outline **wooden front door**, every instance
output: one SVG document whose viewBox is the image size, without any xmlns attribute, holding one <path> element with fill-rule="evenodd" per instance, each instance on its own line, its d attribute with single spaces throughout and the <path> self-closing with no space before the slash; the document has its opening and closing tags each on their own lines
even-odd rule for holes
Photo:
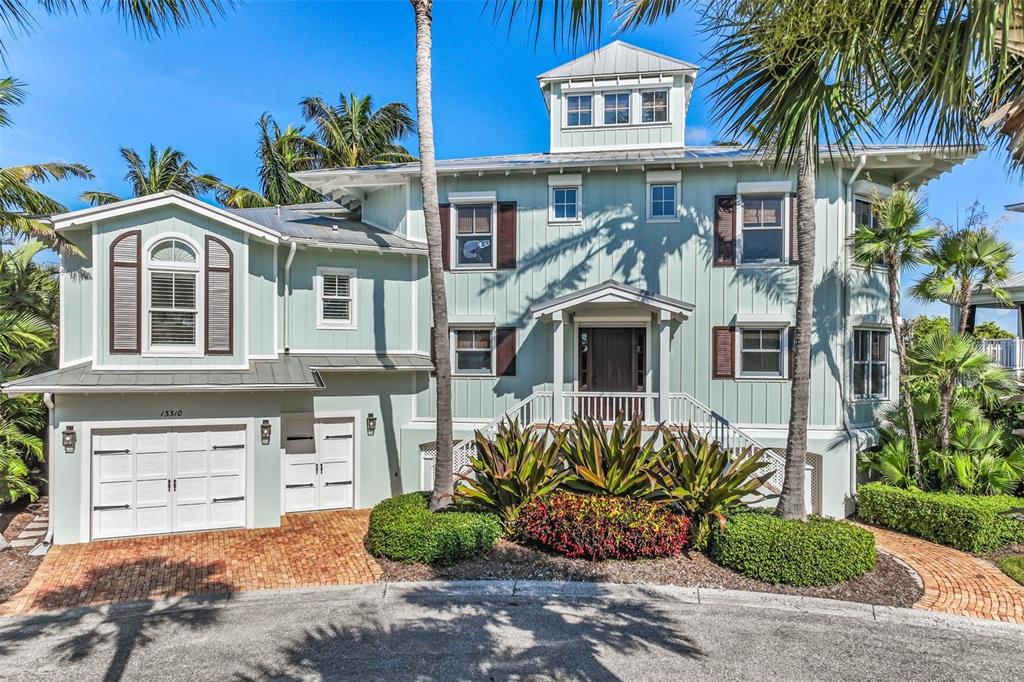
<svg viewBox="0 0 1024 682">
<path fill-rule="evenodd" d="M 606 328 L 584 327 L 580 329 L 578 363 L 579 390 L 588 392 L 601 393 L 621 393 L 644 392 L 646 385 L 646 330 L 642 328 Z M 643 414 L 644 404 L 643 398 L 631 399 L 602 399 L 582 397 L 577 402 L 577 413 L 604 419 L 614 419 L 619 412 L 625 412 L 627 419 L 634 414 Z"/>
</svg>

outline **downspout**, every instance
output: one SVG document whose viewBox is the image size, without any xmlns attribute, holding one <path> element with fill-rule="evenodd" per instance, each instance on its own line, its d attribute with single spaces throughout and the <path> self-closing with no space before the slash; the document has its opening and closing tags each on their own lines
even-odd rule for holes
<svg viewBox="0 0 1024 682">
<path fill-rule="evenodd" d="M 53 456 L 55 448 L 55 438 L 54 419 L 55 405 L 53 393 L 43 393 L 43 401 L 47 408 L 48 412 L 47 453 L 47 477 L 48 495 L 52 500 L 53 484 Z M 47 530 L 42 542 L 31 549 L 28 555 L 35 556 L 41 556 L 46 554 L 52 542 L 53 532 L 53 511 L 51 507 L 47 514 Z"/>
<path fill-rule="evenodd" d="M 850 239 L 852 233 L 851 226 L 853 213 L 852 206 L 854 198 L 853 193 L 853 186 L 866 165 L 867 156 L 862 154 L 846 185 L 846 200 L 844 206 L 845 214 L 843 223 L 845 239 Z M 857 473 L 856 450 L 858 444 L 850 424 L 848 410 L 844 409 L 843 424 L 850 443 L 850 499 L 855 499 L 857 487 Z M 849 284 L 848 279 L 844 277 L 843 282 L 844 291 L 843 304 L 844 343 L 849 337 L 850 330 L 849 323 L 850 306 L 849 301 Z M 850 257 L 850 250 L 844 245 L 843 251 L 844 265 L 844 273 L 849 272 L 851 266 Z M 845 360 L 847 353 L 844 347 L 844 361 L 843 365 L 842 390 L 847 391 L 847 364 Z"/>
<path fill-rule="evenodd" d="M 297 243 L 291 240 L 284 271 L 285 283 L 284 314 L 284 322 L 283 343 L 285 355 L 290 352 L 289 339 L 289 305 L 291 294 L 291 268 L 297 248 Z"/>
</svg>

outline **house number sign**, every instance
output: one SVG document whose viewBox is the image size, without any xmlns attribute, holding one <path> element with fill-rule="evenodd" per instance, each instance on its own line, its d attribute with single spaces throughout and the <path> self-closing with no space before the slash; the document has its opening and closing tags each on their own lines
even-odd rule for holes
<svg viewBox="0 0 1024 682">
<path fill-rule="evenodd" d="M 176 410 L 161 410 L 160 416 L 164 418 L 173 417 L 181 417 L 184 412 L 180 409 Z"/>
</svg>

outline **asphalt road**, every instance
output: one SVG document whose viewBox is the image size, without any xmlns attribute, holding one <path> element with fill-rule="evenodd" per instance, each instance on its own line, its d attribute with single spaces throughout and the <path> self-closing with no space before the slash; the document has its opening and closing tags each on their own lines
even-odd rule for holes
<svg viewBox="0 0 1024 682">
<path fill-rule="evenodd" d="M 1018 680 L 1024 667 L 1024 628 L 824 601 L 710 591 L 616 586 L 479 584 L 378 586 L 251 594 L 208 600 L 193 598 L 175 603 L 142 604 L 0 619 L 0 678 L 34 680 L 263 680 L 319 679 L 396 680 L 510 679 L 679 680 Z"/>
</svg>

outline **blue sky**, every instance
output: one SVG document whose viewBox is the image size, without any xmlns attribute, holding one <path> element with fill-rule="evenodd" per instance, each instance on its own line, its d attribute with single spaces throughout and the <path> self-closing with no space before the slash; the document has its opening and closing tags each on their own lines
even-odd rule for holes
<svg viewBox="0 0 1024 682">
<path fill-rule="evenodd" d="M 42 19 L 32 34 L 6 39 L 9 54 L 3 72 L 28 83 L 29 101 L 14 112 L 15 126 L 0 130 L 0 164 L 60 160 L 85 162 L 96 172 L 95 180 L 61 183 L 50 188 L 51 194 L 73 209 L 82 205 L 77 196 L 85 189 L 125 192 L 124 169 L 117 148 L 127 145 L 141 151 L 150 145 L 179 147 L 203 170 L 234 184 L 256 185 L 255 147 L 257 118 L 266 110 L 283 123 L 301 123 L 297 102 L 303 97 L 317 94 L 335 102 L 339 92 L 371 93 L 378 103 L 396 100 L 414 104 L 414 41 L 412 11 L 406 0 L 305 2 L 264 0 L 248 2 L 217 24 L 150 41 L 133 36 L 114 16 L 97 14 Z M 440 158 L 547 150 L 547 113 L 536 84 L 536 75 L 577 55 L 545 38 L 536 45 L 523 29 L 494 25 L 479 3 L 437 1 L 435 6 L 434 107 L 437 148 Z M 933 182 L 924 190 L 933 216 L 952 223 L 974 200 L 981 200 L 1006 237 L 1024 254 L 1024 214 L 1003 215 L 1003 205 L 1024 200 L 1024 186 L 1018 176 L 1010 177 L 1000 156 L 989 152 Z M 691 14 L 682 11 L 670 21 L 623 36 L 628 41 L 702 65 L 703 47 Z M 697 98 L 688 115 L 688 143 L 703 144 L 715 138 L 717 129 L 708 105 L 709 83 L 698 78 Z M 909 315 L 923 308 L 908 301 Z M 613 38 L 610 25 L 604 40 Z"/>
</svg>

